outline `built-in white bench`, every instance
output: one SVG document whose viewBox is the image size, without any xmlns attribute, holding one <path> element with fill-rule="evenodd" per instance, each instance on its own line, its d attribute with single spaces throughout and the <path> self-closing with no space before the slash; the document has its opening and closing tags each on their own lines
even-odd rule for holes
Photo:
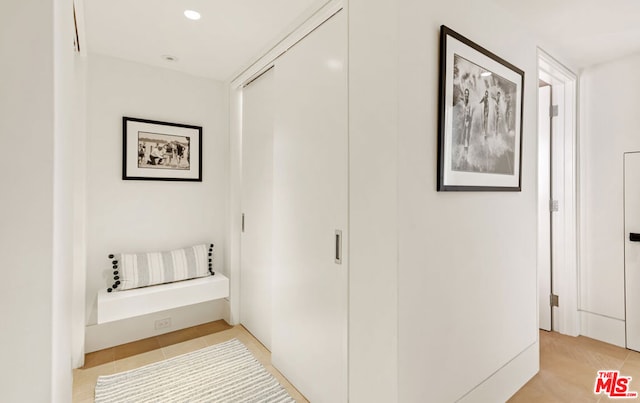
<svg viewBox="0 0 640 403">
<path fill-rule="evenodd" d="M 229 279 L 217 271 L 214 276 L 191 279 L 173 283 L 163 284 L 129 290 L 108 292 L 104 289 L 99 291 L 97 302 L 97 323 L 100 324 L 152 313 L 213 300 L 229 297 Z"/>
</svg>

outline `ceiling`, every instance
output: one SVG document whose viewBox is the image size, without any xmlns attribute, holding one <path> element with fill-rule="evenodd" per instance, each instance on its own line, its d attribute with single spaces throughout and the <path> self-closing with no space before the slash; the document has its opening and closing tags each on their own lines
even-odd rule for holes
<svg viewBox="0 0 640 403">
<path fill-rule="evenodd" d="M 99 53 L 146 64 L 178 70 L 199 76 L 228 81 L 241 68 L 263 52 L 286 32 L 301 16 L 310 12 L 320 0 L 103 0 L 83 0 L 87 48 L 89 52 Z M 183 14 L 186 9 L 198 11 L 202 17 L 199 21 L 190 21 Z M 162 59 L 163 54 L 176 57 L 178 61 L 170 62 Z"/>
<path fill-rule="evenodd" d="M 491 0 L 518 18 L 558 53 L 563 53 L 556 56 L 575 68 L 579 69 L 631 54 L 640 52 L 640 0 L 538 0 L 534 1 L 512 0 Z"/>
<path fill-rule="evenodd" d="M 87 47 L 90 52 L 105 54 L 146 64 L 168 68 L 219 80 L 228 80 L 300 21 L 300 16 L 309 14 L 327 0 L 84 0 L 84 9 Z M 528 0 L 489 0 L 511 13 L 544 41 L 542 45 L 552 46 L 551 53 L 571 66 L 578 69 L 640 51 L 640 0 Z M 190 21 L 182 15 L 186 8 L 201 12 L 202 18 L 198 21 Z M 162 55 L 171 55 L 179 60 L 172 62 L 163 59 Z"/>
</svg>

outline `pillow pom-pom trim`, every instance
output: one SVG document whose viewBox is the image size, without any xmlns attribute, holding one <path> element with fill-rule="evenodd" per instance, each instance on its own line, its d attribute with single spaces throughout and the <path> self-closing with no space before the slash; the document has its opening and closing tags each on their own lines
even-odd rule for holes
<svg viewBox="0 0 640 403">
<path fill-rule="evenodd" d="M 116 255 L 112 254 L 109 254 L 108 257 L 111 261 L 113 270 L 113 281 L 114 281 L 111 287 L 107 289 L 107 292 L 111 292 L 117 289 L 117 288 L 120 283 L 119 278 L 119 259 L 115 259 Z"/>
</svg>

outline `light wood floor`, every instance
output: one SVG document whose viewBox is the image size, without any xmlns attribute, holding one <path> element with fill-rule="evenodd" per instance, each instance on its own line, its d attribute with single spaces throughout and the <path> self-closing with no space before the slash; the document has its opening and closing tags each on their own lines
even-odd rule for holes
<svg viewBox="0 0 640 403">
<path fill-rule="evenodd" d="M 598 370 L 619 370 L 623 376 L 632 376 L 630 391 L 640 391 L 640 353 L 632 351 L 588 338 L 581 336 L 576 338 L 552 332 L 540 331 L 540 372 L 533 378 L 510 399 L 509 403 L 547 403 L 602 402 L 610 400 L 607 396 L 594 394 L 595 382 Z"/>
<path fill-rule="evenodd" d="M 603 402 L 610 399 L 606 396 L 593 394 L 597 370 L 619 370 L 621 375 L 633 377 L 630 390 L 640 392 L 640 353 L 632 351 L 581 336 L 576 338 L 552 332 L 540 331 L 540 372 L 518 391 L 508 402 L 513 403 L 546 403 Z M 85 359 L 85 367 L 74 370 L 73 403 L 84 403 L 93 402 L 95 384 L 98 376 L 125 371 L 236 338 L 246 345 L 258 360 L 274 375 L 297 402 L 308 402 L 271 364 L 269 351 L 242 326 L 231 326 L 222 321 L 218 321 L 88 354 Z"/>
<path fill-rule="evenodd" d="M 242 326 L 231 326 L 222 321 L 218 321 L 154 337 L 85 355 L 85 367 L 74 370 L 73 397 L 73 403 L 93 403 L 95 387 L 98 376 L 112 374 L 129 370 L 230 340 L 235 338 L 242 342 L 248 349 L 260 362 L 283 386 L 297 402 L 308 402 L 271 364 L 271 353 Z"/>
</svg>

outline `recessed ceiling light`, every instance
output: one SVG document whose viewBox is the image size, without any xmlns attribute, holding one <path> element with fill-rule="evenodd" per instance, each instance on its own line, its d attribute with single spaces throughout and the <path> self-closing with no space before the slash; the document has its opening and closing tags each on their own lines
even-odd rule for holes
<svg viewBox="0 0 640 403">
<path fill-rule="evenodd" d="M 201 14 L 199 12 L 192 10 L 185 10 L 184 13 L 185 17 L 192 20 L 198 20 L 201 18 Z"/>
<path fill-rule="evenodd" d="M 488 77 L 492 75 L 492 73 L 487 71 L 483 72 L 481 74 L 482 77 Z"/>
<path fill-rule="evenodd" d="M 178 60 L 178 58 L 174 56 L 170 55 L 161 55 L 162 59 L 168 62 L 177 62 Z"/>
</svg>

